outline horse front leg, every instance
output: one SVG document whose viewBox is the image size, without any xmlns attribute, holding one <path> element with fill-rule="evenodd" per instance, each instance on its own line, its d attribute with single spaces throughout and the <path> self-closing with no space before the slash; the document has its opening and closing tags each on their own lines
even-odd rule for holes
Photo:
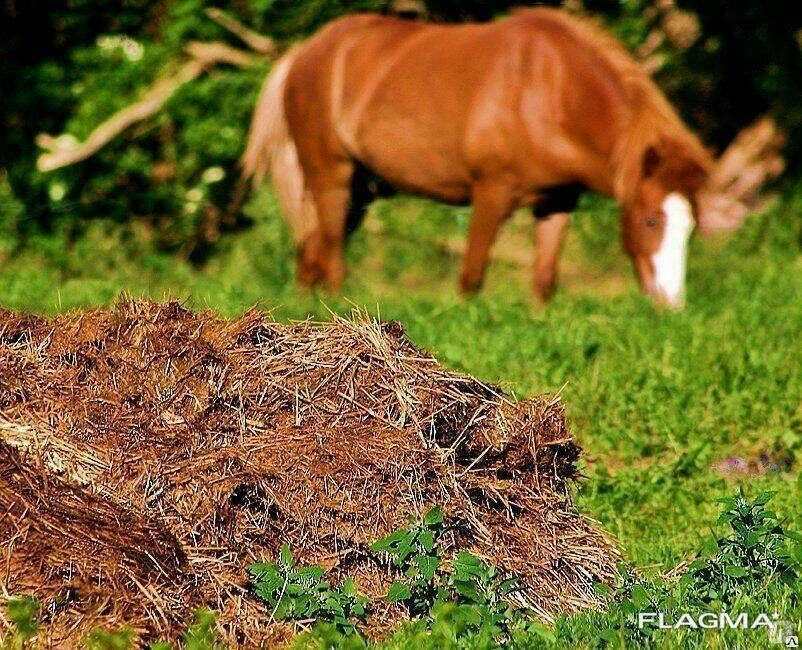
<svg viewBox="0 0 802 650">
<path fill-rule="evenodd" d="M 515 197 L 508 186 L 498 183 L 484 183 L 475 185 L 472 193 L 473 201 L 473 210 L 469 228 L 467 247 L 463 259 L 459 283 L 460 290 L 465 294 L 473 293 L 481 287 L 490 249 L 498 231 L 500 224 L 511 212 L 515 204 Z"/>
<path fill-rule="evenodd" d="M 536 294 L 544 302 L 548 301 L 554 293 L 556 283 L 558 264 L 564 238 L 565 230 L 570 218 L 570 213 L 555 213 L 538 220 L 535 227 L 535 248 L 534 289 Z"/>
</svg>

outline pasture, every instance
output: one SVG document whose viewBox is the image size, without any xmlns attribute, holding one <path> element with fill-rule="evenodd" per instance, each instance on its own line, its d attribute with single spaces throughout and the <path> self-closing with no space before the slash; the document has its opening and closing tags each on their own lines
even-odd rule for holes
<svg viewBox="0 0 802 650">
<path fill-rule="evenodd" d="M 606 200 L 586 196 L 574 217 L 564 257 L 561 288 L 548 306 L 537 305 L 531 294 L 531 221 L 519 214 L 505 227 L 491 260 L 486 287 L 478 296 L 466 300 L 457 294 L 458 248 L 464 240 L 468 211 L 405 197 L 375 202 L 363 227 L 352 236 L 345 253 L 349 270 L 342 297 L 295 288 L 292 247 L 272 194 L 261 191 L 246 208 L 253 225 L 221 240 L 205 266 L 199 268 L 172 256 L 149 252 L 137 229 L 91 225 L 86 235 L 66 246 L 56 235 L 45 237 L 0 267 L 0 304 L 7 308 L 47 314 L 112 302 L 119 295 L 179 298 L 191 307 L 206 307 L 230 317 L 254 305 L 271 311 L 281 321 L 348 312 L 355 303 L 386 320 L 402 321 L 413 343 L 433 353 L 446 366 L 501 385 L 520 397 L 560 393 L 572 431 L 584 451 L 581 463 L 585 477 L 575 498 L 580 512 L 598 521 L 618 542 L 626 562 L 649 577 L 670 572 L 693 557 L 710 535 L 721 507 L 716 500 L 734 494 L 740 485 L 751 499 L 766 489 L 776 492 L 770 507 L 795 530 L 802 531 L 802 480 L 799 469 L 802 446 L 802 193 L 788 189 L 766 214 L 752 218 L 734 236 L 692 241 L 688 270 L 688 304 L 684 311 L 659 311 L 640 294 L 619 243 L 617 210 Z M 764 631 L 746 632 L 656 632 L 660 647 L 763 647 Z M 784 591 L 738 595 L 737 603 L 743 610 L 777 612 L 783 620 L 802 621 L 799 584 Z M 556 624 L 557 643 L 565 648 L 599 644 L 606 619 L 603 613 L 576 616 Z M 419 647 L 423 641 L 413 628 L 390 637 L 387 647 Z M 547 638 L 534 634 L 519 641 L 523 645 L 541 646 Z"/>
</svg>

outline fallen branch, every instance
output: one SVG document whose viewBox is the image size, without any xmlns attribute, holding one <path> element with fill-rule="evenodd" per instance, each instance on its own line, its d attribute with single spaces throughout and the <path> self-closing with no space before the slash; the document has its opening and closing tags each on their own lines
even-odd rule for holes
<svg viewBox="0 0 802 650">
<path fill-rule="evenodd" d="M 771 161 L 776 161 L 778 150 L 785 144 L 785 138 L 772 118 L 764 115 L 738 134 L 719 159 L 711 180 L 714 185 L 720 188 L 724 188 L 736 184 L 744 168 L 753 164 L 756 160 Z M 776 166 L 773 162 L 767 166 L 767 174 Z"/>
<path fill-rule="evenodd" d="M 741 131 L 718 159 L 705 191 L 700 200 L 700 227 L 703 232 L 730 231 L 738 228 L 746 217 L 765 208 L 773 197 L 762 193 L 762 188 L 779 177 L 785 169 L 785 162 L 780 152 L 785 142 L 785 136 L 771 117 L 763 116 Z"/>
<path fill-rule="evenodd" d="M 256 59 L 252 54 L 229 46 L 220 42 L 207 42 L 191 41 L 185 45 L 184 50 L 194 58 L 204 63 L 209 67 L 218 64 L 226 64 L 238 67 L 246 67 L 254 63 Z"/>
<path fill-rule="evenodd" d="M 93 130 L 83 143 L 68 134 L 56 137 L 44 133 L 37 136 L 36 142 L 39 147 L 46 150 L 37 160 L 37 166 L 40 171 L 47 172 L 79 162 L 91 156 L 130 126 L 155 114 L 180 87 L 199 76 L 211 67 L 220 63 L 241 67 L 245 67 L 253 62 L 253 57 L 247 53 L 228 46 L 222 43 L 209 43 L 191 42 L 184 48 L 191 58 L 177 72 L 156 82 L 144 95 L 140 100 L 116 113 Z"/>
<path fill-rule="evenodd" d="M 204 11 L 208 17 L 236 36 L 253 50 L 258 53 L 270 56 L 275 56 L 278 52 L 278 48 L 275 42 L 270 38 L 256 32 L 247 27 L 228 14 L 217 8 L 208 8 Z"/>
</svg>

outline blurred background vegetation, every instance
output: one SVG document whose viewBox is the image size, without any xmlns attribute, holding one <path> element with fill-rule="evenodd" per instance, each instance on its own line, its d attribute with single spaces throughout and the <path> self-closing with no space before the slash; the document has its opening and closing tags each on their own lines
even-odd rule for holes
<svg viewBox="0 0 802 650">
<path fill-rule="evenodd" d="M 217 5 L 246 25 L 283 43 L 301 38 L 337 16 L 353 11 L 425 11 L 432 21 L 488 20 L 517 4 L 503 0 L 397 0 L 237 0 L 210 3 L 195 0 L 4 0 L 0 5 L 0 256 L 7 257 L 24 248 L 40 250 L 54 263 L 89 230 L 99 228 L 130 256 L 155 251 L 172 253 L 195 262 L 204 262 L 224 231 L 247 225 L 242 214 L 228 214 L 236 179 L 236 161 L 244 146 L 251 109 L 269 64 L 265 58 L 243 68 L 219 66 L 180 88 L 154 116 L 137 124 L 85 161 L 46 173 L 36 171 L 38 133 L 67 134 L 81 141 L 108 116 L 136 100 L 155 80 L 176 69 L 186 57 L 181 50 L 190 40 L 237 42 L 233 36 L 203 14 L 206 6 Z M 657 61 L 656 78 L 708 144 L 721 150 L 737 132 L 767 110 L 773 113 L 790 137 L 786 152 L 790 176 L 799 175 L 802 157 L 802 5 L 781 0 L 740 0 L 736 10 L 725 0 L 585 0 L 584 9 L 600 15 L 631 49 L 645 51 Z"/>
</svg>

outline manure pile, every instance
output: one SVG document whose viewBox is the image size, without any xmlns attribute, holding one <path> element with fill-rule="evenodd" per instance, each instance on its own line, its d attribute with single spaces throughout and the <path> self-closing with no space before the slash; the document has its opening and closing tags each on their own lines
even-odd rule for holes
<svg viewBox="0 0 802 650">
<path fill-rule="evenodd" d="M 176 638 L 201 605 L 219 611 L 219 628 L 228 642 L 247 648 L 288 638 L 290 627 L 276 623 L 248 590 L 246 568 L 252 561 L 275 558 L 282 543 L 288 543 L 302 562 L 325 565 L 337 575 L 352 575 L 365 594 L 380 599 L 394 578 L 393 570 L 368 553 L 368 546 L 434 505 L 441 505 L 451 525 L 447 548 L 471 550 L 499 568 L 519 574 L 529 589 L 518 596 L 545 617 L 594 605 L 593 582 L 610 582 L 618 556 L 606 537 L 574 511 L 570 491 L 579 450 L 570 438 L 559 403 L 539 398 L 515 404 L 499 390 L 448 371 L 406 339 L 401 325 L 365 319 L 283 325 L 254 310 L 234 320 L 188 311 L 175 302 L 124 301 L 114 307 L 45 319 L 0 312 L 0 594 L 33 595 L 41 601 L 45 643 L 59 647 L 76 646 L 96 625 L 111 629 L 126 625 L 138 631 L 141 639 Z M 402 617 L 401 609 L 380 605 L 367 626 L 375 634 Z"/>
</svg>

